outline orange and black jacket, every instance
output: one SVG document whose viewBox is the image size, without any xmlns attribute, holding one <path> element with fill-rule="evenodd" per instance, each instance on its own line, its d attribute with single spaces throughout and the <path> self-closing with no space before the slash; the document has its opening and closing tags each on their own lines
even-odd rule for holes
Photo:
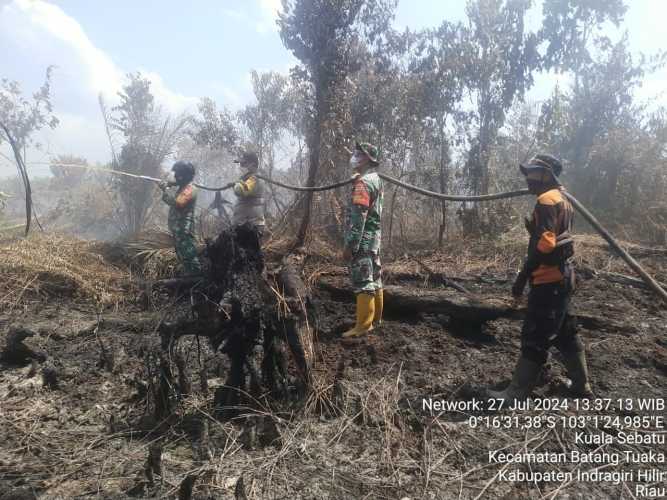
<svg viewBox="0 0 667 500">
<path fill-rule="evenodd" d="M 530 239 L 523 271 L 530 280 L 531 285 L 536 285 L 561 282 L 564 278 L 564 272 L 567 262 L 574 254 L 573 241 L 570 232 L 572 227 L 574 214 L 572 206 L 559 187 L 545 192 L 538 196 L 536 205 L 527 226 L 530 233 Z"/>
</svg>

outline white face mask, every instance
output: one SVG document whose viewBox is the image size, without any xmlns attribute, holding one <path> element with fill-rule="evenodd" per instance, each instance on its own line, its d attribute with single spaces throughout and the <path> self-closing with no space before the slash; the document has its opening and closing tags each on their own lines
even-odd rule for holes
<svg viewBox="0 0 667 500">
<path fill-rule="evenodd" d="M 350 159 L 349 163 L 351 168 L 356 169 L 360 167 L 363 163 L 363 159 L 360 155 L 354 154 Z"/>
</svg>

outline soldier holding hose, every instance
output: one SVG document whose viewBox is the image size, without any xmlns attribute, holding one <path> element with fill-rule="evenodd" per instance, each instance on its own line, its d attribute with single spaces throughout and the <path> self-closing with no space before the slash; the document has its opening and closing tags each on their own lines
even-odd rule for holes
<svg viewBox="0 0 667 500">
<path fill-rule="evenodd" d="M 193 184 L 195 169 L 192 163 L 178 160 L 172 167 L 175 181 L 171 183 L 163 181 L 158 185 L 163 192 L 162 200 L 169 206 L 168 226 L 174 240 L 176 253 L 185 273 L 189 275 L 198 275 L 201 271 L 201 267 L 196 249 L 194 232 L 197 189 Z M 175 192 L 168 190 L 169 186 L 176 186 Z"/>
</svg>

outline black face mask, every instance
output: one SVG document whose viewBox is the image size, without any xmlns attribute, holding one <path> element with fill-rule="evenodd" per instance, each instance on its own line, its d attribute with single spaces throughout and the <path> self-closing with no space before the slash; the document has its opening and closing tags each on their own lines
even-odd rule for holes
<svg viewBox="0 0 667 500">
<path fill-rule="evenodd" d="M 177 185 L 182 186 L 186 185 L 189 181 L 188 177 L 183 175 L 179 173 L 175 173 L 174 177 Z"/>
<path fill-rule="evenodd" d="M 529 191 L 533 194 L 539 194 L 543 191 L 544 187 L 544 185 L 542 182 L 530 179 L 526 179 L 527 184 Z"/>
</svg>

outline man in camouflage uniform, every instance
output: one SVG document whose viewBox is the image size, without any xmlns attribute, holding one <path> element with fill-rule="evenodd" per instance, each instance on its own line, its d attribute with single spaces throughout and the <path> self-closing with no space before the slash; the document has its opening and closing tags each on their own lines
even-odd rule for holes
<svg viewBox="0 0 667 500">
<path fill-rule="evenodd" d="M 383 203 L 383 188 L 382 181 L 377 172 L 379 152 L 376 147 L 368 143 L 356 143 L 355 150 L 350 162 L 354 172 L 354 180 L 350 203 L 347 210 L 344 251 L 343 258 L 349 262 L 350 275 L 356 298 L 356 325 L 342 335 L 344 339 L 365 336 L 373 327 L 373 323 L 377 324 L 381 323 L 383 308 L 383 296 L 380 255 L 381 239 L 381 218 Z"/>
<path fill-rule="evenodd" d="M 529 396 L 536 383 L 542 367 L 547 359 L 550 346 L 555 346 L 560 350 L 571 381 L 570 393 L 578 397 L 592 397 L 584 346 L 577 334 L 575 321 L 568 314 L 570 299 L 575 287 L 573 263 L 574 243 L 570 232 L 572 227 L 574 215 L 572 206 L 564 194 L 558 178 L 562 170 L 562 163 L 552 155 L 539 154 L 526 165 L 520 165 L 521 172 L 525 177 L 530 191 L 537 196 L 537 202 L 530 218 L 525 221 L 530 237 L 526 260 L 512 288 L 512 294 L 517 300 L 522 296 L 526 283 L 530 281 L 527 310 L 521 333 L 521 355 L 516 366 L 511 384 L 503 391 L 490 391 L 490 397 L 501 399 L 523 399 Z"/>
<path fill-rule="evenodd" d="M 195 244 L 194 230 L 195 210 L 197 194 L 196 189 L 192 182 L 195 175 L 195 168 L 190 162 L 178 161 L 171 167 L 175 179 L 174 183 L 161 182 L 160 187 L 163 192 L 162 200 L 169 206 L 168 221 L 168 227 L 174 239 L 176 254 L 186 274 L 200 274 L 201 268 Z M 175 192 L 168 190 L 169 184 L 177 186 Z"/>
</svg>

